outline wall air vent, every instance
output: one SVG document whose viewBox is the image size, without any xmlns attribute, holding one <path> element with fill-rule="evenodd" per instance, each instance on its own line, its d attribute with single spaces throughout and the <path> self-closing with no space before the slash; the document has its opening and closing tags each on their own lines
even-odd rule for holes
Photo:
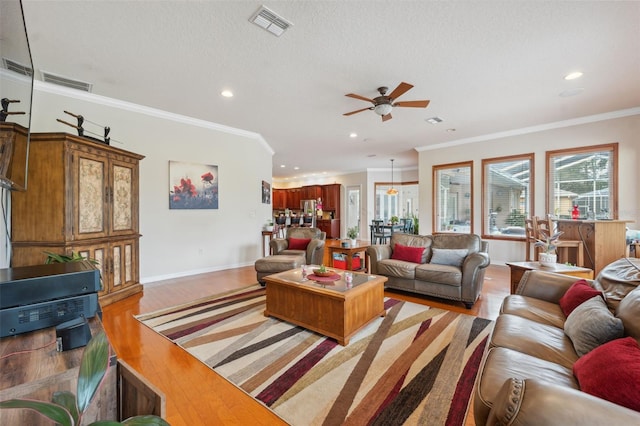
<svg viewBox="0 0 640 426">
<path fill-rule="evenodd" d="M 258 10 L 249 20 L 267 31 L 277 36 L 281 35 L 293 24 L 262 5 Z"/>
<path fill-rule="evenodd" d="M 29 76 L 29 77 L 33 76 L 33 69 L 25 65 L 19 63 L 7 58 L 3 57 L 2 59 L 3 67 L 9 70 L 22 75 Z"/>
<path fill-rule="evenodd" d="M 45 71 L 41 70 L 43 81 L 46 82 L 59 85 L 70 88 L 87 92 L 91 92 L 92 88 L 92 83 L 83 82 L 58 75 Z"/>
</svg>

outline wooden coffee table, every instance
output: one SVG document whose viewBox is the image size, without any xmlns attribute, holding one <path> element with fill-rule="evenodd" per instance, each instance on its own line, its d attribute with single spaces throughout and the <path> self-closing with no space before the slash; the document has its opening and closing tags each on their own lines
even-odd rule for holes
<svg viewBox="0 0 640 426">
<path fill-rule="evenodd" d="M 266 305 L 265 316 L 272 316 L 319 333 L 337 340 L 339 344 L 346 346 L 353 335 L 375 318 L 386 314 L 384 307 L 384 283 L 388 281 L 386 277 L 357 273 L 352 273 L 353 281 L 350 287 L 344 280 L 345 271 L 335 270 L 341 279 L 328 283 L 320 283 L 303 278 L 301 268 L 291 270 L 266 276 Z"/>
<path fill-rule="evenodd" d="M 587 268 L 567 265 L 558 263 L 553 266 L 543 266 L 538 262 L 506 262 L 506 265 L 510 267 L 511 294 L 515 294 L 518 285 L 525 272 L 529 270 L 539 270 L 588 279 L 593 279 L 594 274 L 593 270 Z"/>
</svg>

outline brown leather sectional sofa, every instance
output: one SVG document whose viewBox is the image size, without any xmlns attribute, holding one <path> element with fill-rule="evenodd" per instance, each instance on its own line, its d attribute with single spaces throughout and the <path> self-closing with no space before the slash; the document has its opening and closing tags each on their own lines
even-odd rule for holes
<svg viewBox="0 0 640 426">
<path fill-rule="evenodd" d="M 586 282 L 592 287 L 604 293 L 606 304 L 599 301 L 600 295 L 595 296 L 595 302 L 602 304 L 603 315 L 612 317 L 611 321 L 621 320 L 620 337 L 605 343 L 598 342 L 590 351 L 579 355 L 574 346 L 580 340 L 574 335 L 574 341 L 567 336 L 571 328 L 562 308 L 561 298 L 577 278 L 540 271 L 529 271 L 523 276 L 516 293 L 505 298 L 498 317 L 475 384 L 474 413 L 476 425 L 640 425 L 640 412 L 592 395 L 584 391 L 586 387 L 585 379 L 603 375 L 605 379 L 597 383 L 596 391 L 621 395 L 640 406 L 640 349 L 636 343 L 640 341 L 640 259 L 617 260 L 601 271 L 596 280 Z M 618 362 L 614 360 L 620 351 L 609 353 L 605 350 L 626 339 L 632 348 L 632 361 Z M 588 356 L 590 361 L 595 359 L 596 350 L 602 359 L 599 370 L 590 370 L 587 375 L 575 374 L 577 365 L 581 364 L 582 372 Z M 590 312 L 577 326 L 582 327 L 590 323 L 595 326 L 582 331 L 587 336 L 596 336 L 595 328 L 600 328 L 600 322 L 591 322 L 593 316 Z"/>
</svg>

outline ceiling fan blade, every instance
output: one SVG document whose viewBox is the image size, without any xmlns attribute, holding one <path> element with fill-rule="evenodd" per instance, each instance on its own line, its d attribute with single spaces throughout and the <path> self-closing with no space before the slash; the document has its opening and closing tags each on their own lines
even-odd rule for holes
<svg viewBox="0 0 640 426">
<path fill-rule="evenodd" d="M 384 122 L 391 119 L 392 117 L 391 113 L 389 113 L 383 116 L 382 117 L 382 121 Z"/>
<path fill-rule="evenodd" d="M 374 101 L 373 100 L 357 94 L 349 93 L 351 94 L 346 94 L 345 96 L 369 102 L 374 103 Z"/>
<path fill-rule="evenodd" d="M 415 101 L 406 101 L 398 102 L 393 104 L 394 107 L 411 107 L 426 108 L 430 102 L 429 100 L 417 100 Z"/>
<path fill-rule="evenodd" d="M 355 114 L 363 111 L 373 109 L 370 107 L 366 107 L 368 108 L 365 108 L 353 111 L 346 113 L 342 114 L 345 116 L 347 116 Z"/>
<path fill-rule="evenodd" d="M 403 82 L 401 82 L 388 96 L 393 99 L 395 99 L 399 97 L 403 94 L 405 93 L 413 87 L 415 87 L 413 85 Z"/>
</svg>

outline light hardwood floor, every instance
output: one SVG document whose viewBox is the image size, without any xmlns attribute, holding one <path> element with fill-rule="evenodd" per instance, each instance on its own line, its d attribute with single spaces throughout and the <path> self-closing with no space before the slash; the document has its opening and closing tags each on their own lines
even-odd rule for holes
<svg viewBox="0 0 640 426">
<path fill-rule="evenodd" d="M 145 286 L 144 292 L 107 306 L 103 310 L 104 327 L 119 358 L 124 360 L 166 395 L 166 420 L 173 426 L 190 425 L 282 425 L 286 424 L 262 405 L 208 368 L 185 351 L 141 324 L 132 316 L 255 284 L 256 280 L 255 269 L 251 266 L 153 283 Z M 465 309 L 462 303 L 448 302 L 426 297 L 419 297 L 406 293 L 386 291 L 387 296 L 491 319 L 496 319 L 501 301 L 509 292 L 509 269 L 505 266 L 492 266 L 487 269 L 481 297 L 470 310 Z M 474 425 L 471 414 L 465 424 Z"/>
</svg>

